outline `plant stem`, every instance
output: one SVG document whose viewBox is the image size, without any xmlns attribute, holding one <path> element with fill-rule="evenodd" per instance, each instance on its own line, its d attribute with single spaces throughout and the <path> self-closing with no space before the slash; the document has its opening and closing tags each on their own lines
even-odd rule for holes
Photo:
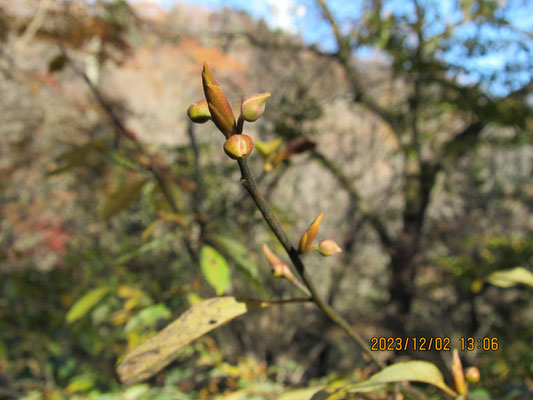
<svg viewBox="0 0 533 400">
<path fill-rule="evenodd" d="M 346 333 L 349 337 L 353 339 L 360 348 L 370 359 L 373 363 L 381 369 L 385 366 L 371 351 L 362 337 L 350 327 L 348 323 L 333 309 L 322 299 L 310 277 L 307 272 L 298 252 L 291 244 L 286 234 L 279 221 L 272 211 L 268 204 L 259 191 L 252 171 L 245 158 L 238 161 L 241 172 L 241 183 L 247 190 L 269 226 L 284 248 L 305 285 L 311 294 L 312 300 L 323 313 Z"/>
</svg>

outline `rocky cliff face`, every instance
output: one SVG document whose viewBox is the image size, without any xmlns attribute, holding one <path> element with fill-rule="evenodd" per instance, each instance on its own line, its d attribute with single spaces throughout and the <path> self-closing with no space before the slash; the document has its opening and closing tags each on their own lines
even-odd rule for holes
<svg viewBox="0 0 533 400">
<path fill-rule="evenodd" d="M 201 62 L 208 61 L 225 90 L 237 114 L 242 95 L 269 90 L 272 94 L 263 119 L 247 129 L 252 138 L 273 139 L 287 129 L 299 129 L 316 142 L 321 151 L 345 165 L 348 175 L 359 181 L 371 201 L 384 202 L 383 190 L 394 177 L 394 167 L 384 161 L 396 144 L 385 128 L 366 114 L 349 106 L 342 74 L 330 60 L 322 59 L 310 52 L 295 51 L 280 45 L 292 43 L 297 47 L 302 43 L 297 37 L 270 31 L 262 21 L 256 22 L 246 14 L 227 10 L 217 13 L 190 5 L 179 5 L 168 13 L 148 3 L 125 7 L 119 2 L 111 2 L 99 7 L 82 2 L 52 2 L 45 4 L 36 1 L 18 2 L 0 0 L 4 40 L 0 49 L 0 133 L 2 140 L 0 163 L 1 173 L 9 178 L 3 182 L 3 198 L 10 216 L 3 223 L 2 244 L 12 267 L 24 265 L 42 252 L 40 269 L 60 265 L 65 246 L 50 246 L 46 233 L 51 225 L 66 244 L 69 221 L 80 221 L 74 206 L 73 180 L 66 175 L 46 177 L 46 172 L 57 167 L 56 156 L 73 147 L 97 139 L 109 140 L 111 126 L 108 119 L 84 82 L 70 68 L 55 64 L 60 53 L 58 42 L 63 44 L 74 61 L 103 93 L 127 125 L 144 143 L 170 157 L 169 149 L 187 143 L 186 126 L 186 109 L 191 102 L 203 97 L 200 81 Z M 310 216 L 322 210 L 339 221 L 332 221 L 331 227 L 344 223 L 342 210 L 347 204 L 346 196 L 338 193 L 337 184 L 328 173 L 302 155 L 294 158 L 295 166 L 284 175 L 274 195 L 278 204 L 302 204 L 294 210 L 293 220 L 302 222 L 296 229 L 304 229 Z M 197 128 L 200 141 L 220 147 L 223 141 L 209 123 Z M 299 106 L 304 116 L 307 108 L 320 110 L 317 115 L 295 123 L 293 112 Z M 250 33 L 264 40 L 267 45 L 250 45 Z M 223 152 L 211 152 L 209 157 L 224 160 Z M 98 232 L 99 226 L 96 222 L 88 227 Z M 332 196 L 314 196 L 318 191 Z"/>
</svg>

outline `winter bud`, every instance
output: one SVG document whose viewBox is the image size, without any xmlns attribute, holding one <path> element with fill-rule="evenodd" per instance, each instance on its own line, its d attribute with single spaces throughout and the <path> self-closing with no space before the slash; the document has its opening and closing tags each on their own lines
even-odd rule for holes
<svg viewBox="0 0 533 400">
<path fill-rule="evenodd" d="M 224 144 L 224 150 L 229 157 L 236 160 L 245 158 L 249 156 L 253 149 L 253 143 L 252 139 L 248 136 L 244 134 L 234 134 L 228 138 Z"/>
<path fill-rule="evenodd" d="M 210 115 L 208 104 L 206 100 L 200 100 L 190 105 L 187 111 L 187 114 L 191 121 L 197 123 L 204 123 L 211 119 L 211 113 Z"/>
<path fill-rule="evenodd" d="M 299 245 L 299 252 L 304 253 L 312 250 L 311 246 L 318 233 L 323 214 L 324 213 L 320 212 L 316 219 L 312 222 L 306 231 L 302 236 Z"/>
<path fill-rule="evenodd" d="M 207 64 L 205 62 L 203 66 L 202 79 L 204 92 L 208 105 L 212 120 L 220 131 L 228 138 L 235 133 L 236 126 L 234 116 L 230 105 L 222 89 L 214 77 Z"/>
<path fill-rule="evenodd" d="M 457 349 L 454 349 L 453 353 L 453 357 L 452 368 L 451 368 L 456 390 L 461 395 L 465 395 L 467 392 L 467 388 L 464 375 L 462 364 L 460 360 L 459 355 Z"/>
<path fill-rule="evenodd" d="M 471 383 L 476 383 L 480 381 L 480 373 L 479 368 L 475 367 L 470 367 L 466 369 L 465 374 L 467 381 Z"/>
<path fill-rule="evenodd" d="M 276 264 L 272 265 L 272 276 L 276 278 L 279 278 L 284 277 L 290 280 L 291 280 L 292 274 L 288 265 L 283 263 L 279 264 Z"/>
<path fill-rule="evenodd" d="M 270 250 L 266 244 L 263 244 L 263 251 L 272 268 L 272 275 L 277 278 L 284 277 L 292 281 L 294 278 L 292 273 L 288 265 L 284 263 Z"/>
<path fill-rule="evenodd" d="M 242 99 L 241 108 L 241 115 L 244 120 L 248 122 L 253 122 L 259 119 L 262 115 L 265 109 L 265 104 L 266 100 L 270 97 L 270 93 L 263 93 L 259 94 L 253 94 L 246 96 Z"/>
<path fill-rule="evenodd" d="M 342 252 L 342 250 L 333 239 L 323 239 L 319 244 L 318 249 L 320 253 L 324 256 L 329 256 Z"/>
</svg>

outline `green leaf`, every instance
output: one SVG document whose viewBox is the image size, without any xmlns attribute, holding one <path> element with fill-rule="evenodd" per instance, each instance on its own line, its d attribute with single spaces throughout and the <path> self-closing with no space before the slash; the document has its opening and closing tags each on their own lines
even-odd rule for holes
<svg viewBox="0 0 533 400">
<path fill-rule="evenodd" d="M 259 152 L 261 156 L 265 157 L 265 158 L 270 156 L 278 150 L 282 143 L 282 140 L 283 139 L 279 138 L 269 142 L 262 141 L 257 139 L 254 142 L 255 147 L 258 152 Z"/>
<path fill-rule="evenodd" d="M 517 267 L 512 269 L 506 270 L 502 270 L 491 273 L 487 278 L 487 281 L 493 285 L 505 288 L 521 284 L 527 285 L 533 287 L 533 273 L 523 267 Z"/>
<path fill-rule="evenodd" d="M 88 373 L 86 374 L 78 375 L 73 378 L 65 389 L 66 392 L 70 394 L 78 393 L 82 392 L 86 392 L 90 390 L 94 387 L 96 382 L 95 378 L 92 374 Z"/>
<path fill-rule="evenodd" d="M 434 385 L 452 396 L 457 396 L 457 394 L 444 383 L 443 377 L 440 371 L 434 364 L 424 361 L 409 361 L 397 363 L 387 367 L 374 375 L 365 381 L 352 386 L 347 390 L 350 392 L 357 392 L 369 387 L 369 385 L 382 384 L 406 381 L 411 381 L 422 382 Z"/>
<path fill-rule="evenodd" d="M 106 146 L 104 142 L 100 140 L 93 140 L 83 145 L 74 147 L 58 155 L 55 160 L 60 165 L 55 169 L 47 171 L 46 175 L 49 176 L 56 175 L 67 171 L 82 165 L 87 162 L 88 156 L 95 151 L 102 153 L 106 151 Z"/>
<path fill-rule="evenodd" d="M 115 261 L 116 264 L 121 264 L 139 256 L 144 253 L 154 250 L 161 247 L 172 240 L 173 240 L 173 236 L 162 236 L 164 237 L 157 238 L 149 242 L 145 243 L 131 251 L 124 254 L 118 257 Z"/>
<path fill-rule="evenodd" d="M 155 185 L 152 192 L 153 196 L 152 200 L 154 205 L 158 211 L 164 211 L 170 213 L 174 212 L 173 208 L 168 201 L 161 186 L 159 185 Z M 167 189 L 176 204 L 178 209 L 184 209 L 185 205 L 184 197 L 181 190 L 177 184 L 172 180 L 166 183 L 168 185 Z"/>
<path fill-rule="evenodd" d="M 145 308 L 132 318 L 128 322 L 125 327 L 125 332 L 128 333 L 135 330 L 139 331 L 148 328 L 152 328 L 162 319 L 167 319 L 171 317 L 171 313 L 168 309 L 164 304 L 156 304 Z"/>
<path fill-rule="evenodd" d="M 376 392 L 384 388 L 387 385 L 383 383 L 367 383 L 365 384 L 361 383 L 356 386 L 336 388 L 326 388 L 317 392 L 312 396 L 310 400 L 341 400 L 347 398 L 348 392 L 353 393 L 359 393 Z"/>
<path fill-rule="evenodd" d="M 68 323 L 72 323 L 86 315 L 94 306 L 100 302 L 109 291 L 109 287 L 100 287 L 90 291 L 83 296 L 75 302 L 68 312 L 66 316 L 66 320 Z"/>
<path fill-rule="evenodd" d="M 207 281 L 215 290 L 217 295 L 219 295 L 225 292 L 230 283 L 230 270 L 226 260 L 219 252 L 212 247 L 206 245 L 201 248 L 200 255 L 200 264 L 202 273 Z"/>
<path fill-rule="evenodd" d="M 118 376 L 123 383 L 130 384 L 139 382 L 154 375 L 174 360 L 183 348 L 197 338 L 241 315 L 253 310 L 270 306 L 276 304 L 303 302 L 304 300 L 298 299 L 286 301 L 239 300 L 233 297 L 215 297 L 201 302 L 193 306 L 160 332 L 137 347 L 128 352 L 117 367 Z"/>
<path fill-rule="evenodd" d="M 255 288 L 264 293 L 264 290 L 260 280 L 257 265 L 251 260 L 251 255 L 247 248 L 239 242 L 226 236 L 218 235 L 214 235 L 211 239 L 218 249 L 228 258 L 232 261 L 237 269 L 249 282 L 253 284 Z"/>
<path fill-rule="evenodd" d="M 147 181 L 143 179 L 127 183 L 119 190 L 113 194 L 105 201 L 102 212 L 102 216 L 104 219 L 108 219 L 114 215 L 125 209 L 135 200 L 140 196 L 142 189 L 146 182 Z"/>
<path fill-rule="evenodd" d="M 288 391 L 282 394 L 277 400 L 308 400 L 324 386 L 315 387 L 310 387 Z"/>
<path fill-rule="evenodd" d="M 471 390 L 469 391 L 468 396 L 470 399 L 475 400 L 490 400 L 490 395 L 485 389 L 481 388 L 476 388 L 478 389 Z"/>
</svg>

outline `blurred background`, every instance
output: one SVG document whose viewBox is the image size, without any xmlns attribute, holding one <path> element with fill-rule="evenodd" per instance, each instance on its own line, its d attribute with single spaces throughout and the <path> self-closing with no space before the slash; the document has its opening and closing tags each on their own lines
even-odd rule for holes
<svg viewBox="0 0 533 400">
<path fill-rule="evenodd" d="M 471 386 L 472 399 L 533 399 L 533 214 L 532 147 L 533 3 L 526 0 L 468 0 L 246 1 L 0 0 L 0 399 L 277 399 L 288 390 L 339 381 L 350 382 L 363 379 L 374 370 L 358 348 L 313 305 L 289 305 L 248 314 L 194 342 L 170 366 L 147 382 L 126 388 L 116 379 L 116 360 L 202 299 L 225 293 L 239 297 L 280 299 L 300 296 L 288 282 L 273 278 L 260 248 L 265 243 L 287 263 L 282 249 L 239 182 L 240 170 L 222 151 L 224 139 L 212 123 L 191 126 L 186 115 L 188 105 L 202 98 L 201 63 L 208 62 L 238 116 L 242 95 L 271 92 L 263 118 L 244 127 L 257 145 L 249 160 L 263 191 L 295 246 L 310 222 L 323 210 L 319 239 L 332 237 L 344 251 L 334 257 L 306 254 L 305 262 L 323 297 L 364 337 L 448 337 L 457 349 L 461 337 L 498 338 L 499 348 L 460 351 L 463 364 L 481 369 L 481 381 Z M 377 351 L 376 356 L 387 363 L 417 358 L 435 363 L 450 382 L 451 352 Z M 209 245 L 219 257 L 217 273 L 202 267 L 201 250 Z M 422 387 L 428 399 L 444 396 L 435 389 Z M 388 398 L 370 394 L 366 398 Z"/>
</svg>

